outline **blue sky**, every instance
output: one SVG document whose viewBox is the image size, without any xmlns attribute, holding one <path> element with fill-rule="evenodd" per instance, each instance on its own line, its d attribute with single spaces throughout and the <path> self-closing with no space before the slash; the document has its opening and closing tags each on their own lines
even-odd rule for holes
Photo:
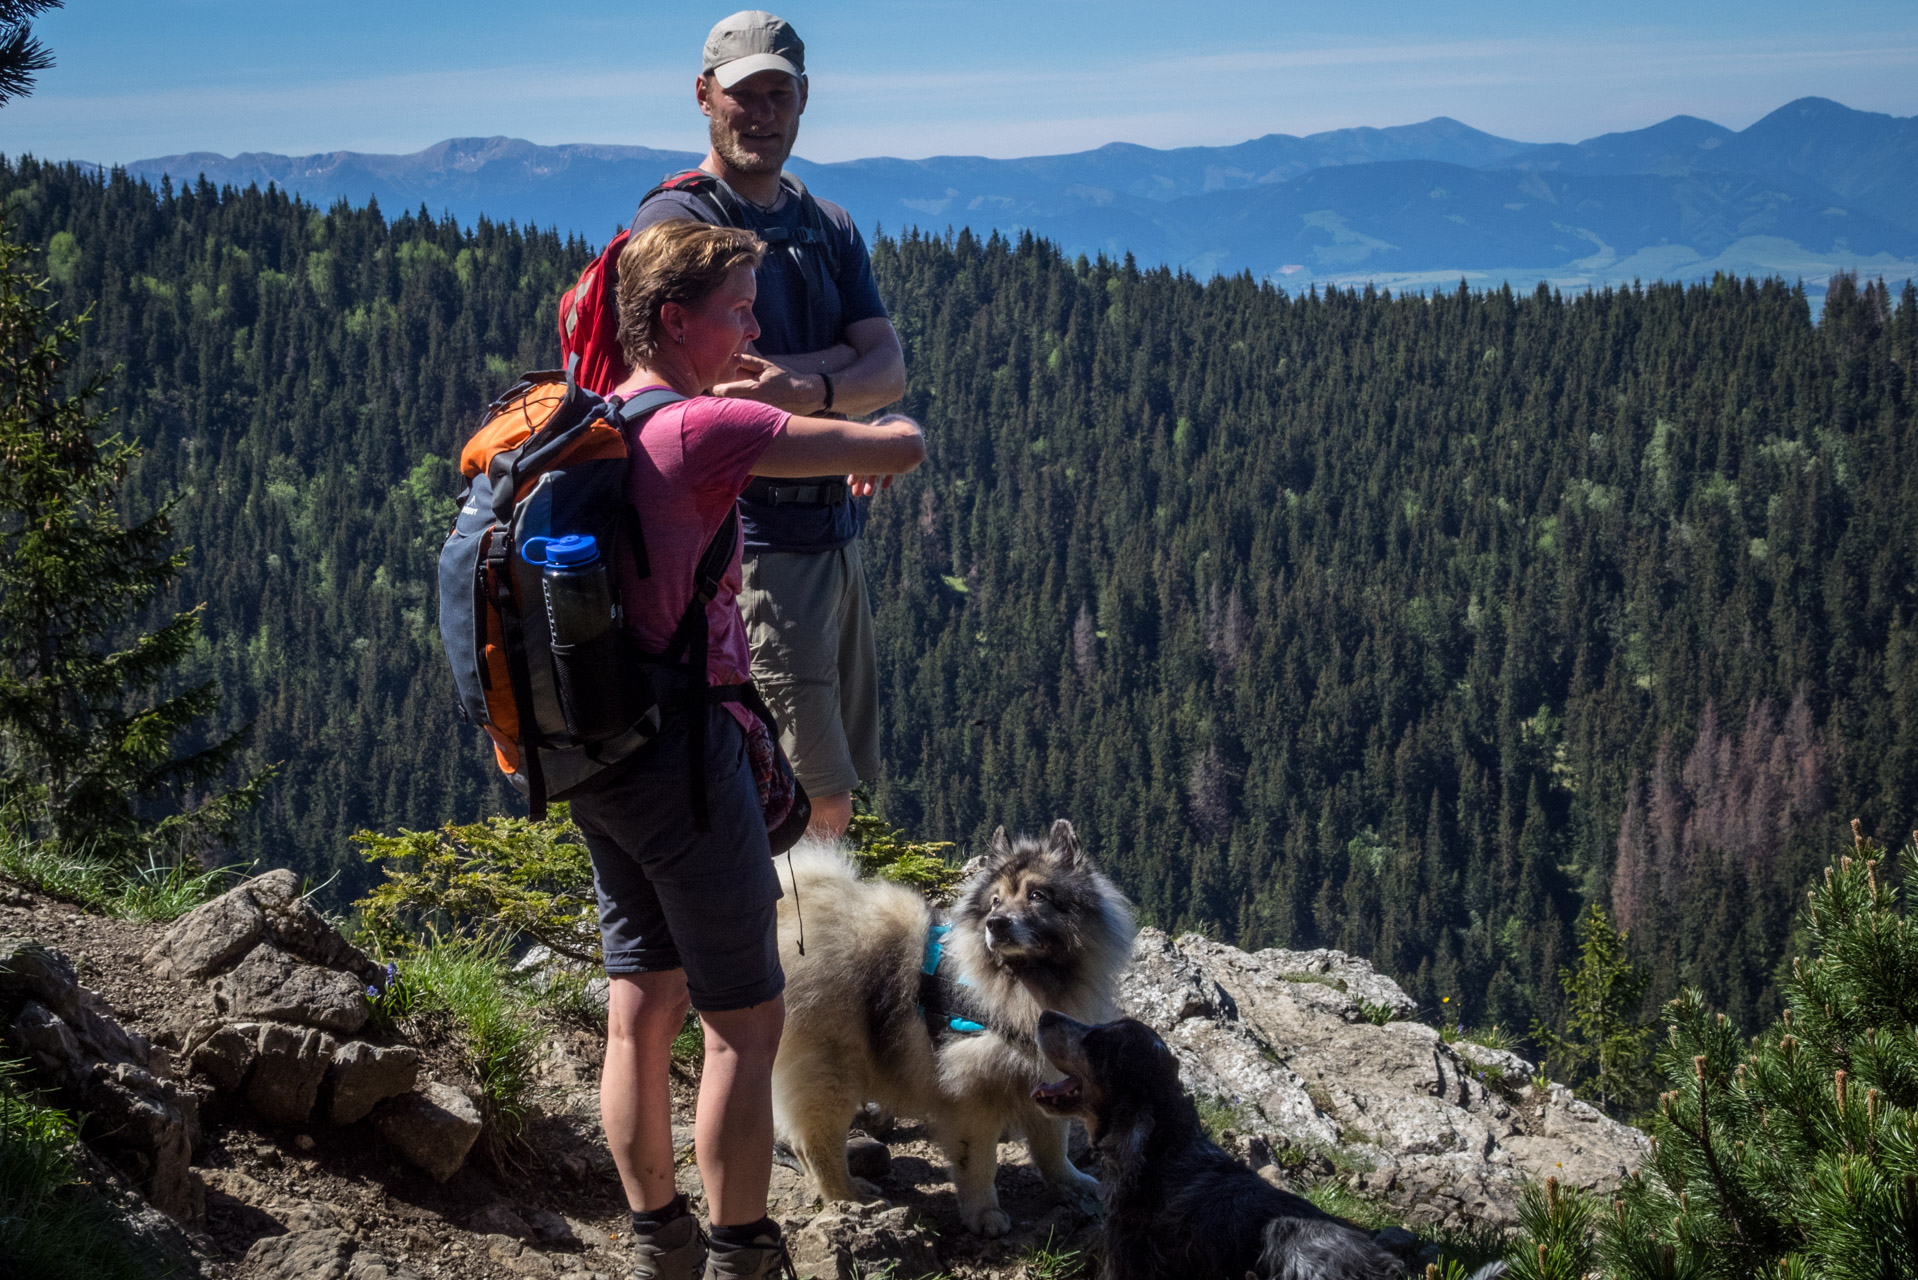
<svg viewBox="0 0 1918 1280">
<path fill-rule="evenodd" d="M 841 0 L 781 6 L 808 44 L 813 97 L 798 150 L 812 160 L 961 153 L 1010 156 L 1078 150 L 1117 140 L 1160 146 L 1228 144 L 1267 133 L 1406 123 L 1446 114 L 1485 130 L 1530 141 L 1573 140 L 1689 112 L 1738 129 L 1792 98 L 1820 94 L 1859 109 L 1918 115 L 1918 4 L 1745 0 L 1585 3 L 1372 3 L 1344 0 L 1147 4 L 1126 0 Z M 0 110 L 0 152 L 113 162 L 187 151 L 414 151 L 450 136 L 506 134 L 544 143 L 601 142 L 703 150 L 703 123 L 690 100 L 701 40 L 724 6 L 570 0 L 510 4 L 489 0 L 332 0 L 71 0 L 37 25 L 59 60 L 33 97 Z"/>
</svg>

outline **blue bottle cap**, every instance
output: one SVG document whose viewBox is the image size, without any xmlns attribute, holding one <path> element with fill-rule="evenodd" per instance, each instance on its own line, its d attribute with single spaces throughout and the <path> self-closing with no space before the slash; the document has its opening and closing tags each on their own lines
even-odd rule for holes
<svg viewBox="0 0 1918 1280">
<path fill-rule="evenodd" d="M 522 556 L 528 563 L 562 568 L 586 565 L 598 559 L 597 541 L 593 536 L 575 534 L 557 538 L 539 537 L 528 538 L 522 544 Z"/>
</svg>

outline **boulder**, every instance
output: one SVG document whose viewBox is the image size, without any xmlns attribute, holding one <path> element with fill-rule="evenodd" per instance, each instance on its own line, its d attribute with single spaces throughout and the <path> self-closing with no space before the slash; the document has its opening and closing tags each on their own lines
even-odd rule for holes
<svg viewBox="0 0 1918 1280">
<path fill-rule="evenodd" d="M 278 869 L 242 883 L 181 917 L 145 957 L 160 976 L 201 980 L 230 968 L 262 942 L 318 967 L 349 973 L 359 980 L 359 988 L 378 979 L 379 967 L 350 943 L 300 894 L 300 879 L 292 870 Z"/>
<path fill-rule="evenodd" d="M 880 1203 L 862 1204 L 835 1203 L 812 1219 L 789 1242 L 790 1255 L 801 1280 L 851 1280 L 880 1271 L 891 1264 L 889 1274 L 921 1277 L 941 1270 L 931 1234 L 908 1207 Z"/>
<path fill-rule="evenodd" d="M 322 1083 L 337 1046 L 333 1037 L 315 1028 L 268 1023 L 259 1028 L 255 1064 L 247 1083 L 246 1098 L 253 1111 L 268 1124 L 290 1127 L 304 1125 L 312 1113 Z"/>
<path fill-rule="evenodd" d="M 0 1012 L 12 1017 L 28 999 L 44 1004 L 64 1021 L 73 1022 L 80 1011 L 79 986 L 75 969 L 62 953 L 30 939 L 8 937 L 0 939 Z"/>
<path fill-rule="evenodd" d="M 1134 963 L 1120 981 L 1120 1005 L 1158 1032 L 1180 1061 L 1183 1082 L 1197 1096 L 1229 1102 L 1265 1131 L 1279 1133 L 1294 1143 L 1311 1146 L 1334 1145 L 1339 1139 L 1339 1126 L 1322 1114 L 1301 1080 L 1254 1030 L 1239 1020 L 1233 999 L 1160 930 L 1144 929 L 1135 944 Z"/>
<path fill-rule="evenodd" d="M 158 977 L 201 980 L 226 968 L 246 954 L 265 934 L 266 916 L 245 883 L 195 908 L 180 918 L 144 957 Z"/>
<path fill-rule="evenodd" d="M 1367 1168 L 1362 1193 L 1387 1201 L 1410 1226 L 1515 1225 L 1518 1187 L 1551 1174 L 1590 1190 L 1608 1191 L 1646 1156 L 1646 1139 L 1554 1086 L 1549 1097 L 1532 1100 L 1531 1064 L 1512 1054 L 1444 1041 L 1431 1026 L 1409 1020 L 1414 1004 L 1394 982 L 1344 952 L 1266 950 L 1251 954 L 1192 934 L 1175 940 L 1149 927 L 1138 934 L 1133 966 L 1121 981 L 1120 1004 L 1157 1030 L 1179 1059 L 1184 1082 L 1194 1093 L 1224 1098 L 1271 1149 L 1300 1148 L 1321 1164 L 1336 1147 L 1345 1162 Z M 1375 1026 L 1374 1017 L 1383 1008 L 1389 1021 Z"/>
<path fill-rule="evenodd" d="M 328 1123 L 337 1126 L 353 1123 L 369 1115 L 379 1102 L 410 1092 L 416 1083 L 419 1064 L 419 1051 L 407 1046 L 381 1048 L 359 1040 L 343 1045 L 334 1053 L 326 1082 L 328 1098 L 326 1112 Z"/>
<path fill-rule="evenodd" d="M 431 1081 L 418 1090 L 380 1104 L 374 1113 L 377 1129 L 402 1157 L 444 1183 L 458 1171 L 484 1127 L 478 1110 L 464 1094 L 444 1084 Z"/>
<path fill-rule="evenodd" d="M 237 966 L 213 980 L 212 989 L 216 1010 L 230 1017 L 302 1024 L 348 1035 L 357 1032 L 370 1017 L 364 985 L 355 975 L 302 962 L 270 943 L 260 943 Z"/>
<path fill-rule="evenodd" d="M 582 1242 L 571 1223 L 561 1215 L 551 1210 L 541 1209 L 528 1216 L 527 1222 L 539 1244 L 545 1247 L 574 1250 L 582 1248 Z"/>
</svg>

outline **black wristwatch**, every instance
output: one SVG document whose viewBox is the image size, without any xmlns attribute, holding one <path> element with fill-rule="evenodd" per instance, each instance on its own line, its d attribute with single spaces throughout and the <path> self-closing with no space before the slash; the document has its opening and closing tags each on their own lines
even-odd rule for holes
<svg viewBox="0 0 1918 1280">
<path fill-rule="evenodd" d="M 824 413 L 832 410 L 835 398 L 834 384 L 830 375 L 821 370 L 819 374 L 824 388 L 824 397 L 820 412 Z"/>
</svg>

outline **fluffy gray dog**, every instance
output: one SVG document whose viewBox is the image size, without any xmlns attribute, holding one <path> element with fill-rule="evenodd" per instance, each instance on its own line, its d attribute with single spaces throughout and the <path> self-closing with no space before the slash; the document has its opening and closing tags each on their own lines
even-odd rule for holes
<svg viewBox="0 0 1918 1280">
<path fill-rule="evenodd" d="M 1093 1021 L 1113 1016 L 1115 980 L 1130 958 L 1134 929 L 1128 903 L 1082 852 L 1070 823 L 1060 820 L 1044 840 L 1008 841 L 1001 828 L 947 921 L 939 921 L 918 893 L 889 883 L 863 881 L 839 854 L 807 845 L 793 851 L 795 886 L 778 908 L 781 957 L 788 978 L 786 1026 L 773 1077 L 776 1127 L 827 1201 L 877 1197 L 877 1189 L 852 1180 L 845 1159 L 845 1138 L 857 1110 L 867 1102 L 928 1122 L 950 1161 L 962 1219 L 970 1231 L 996 1237 L 1011 1226 L 995 1192 L 996 1148 L 1004 1133 L 1023 1136 L 1042 1175 L 1063 1199 L 1096 1208 L 1097 1182 L 1073 1167 L 1066 1154 L 1066 1121 L 1031 1099 L 1032 1088 L 1052 1076 L 1034 1037 L 1042 1012 L 1056 1008 Z M 803 914 L 805 947 L 798 949 Z"/>
</svg>

